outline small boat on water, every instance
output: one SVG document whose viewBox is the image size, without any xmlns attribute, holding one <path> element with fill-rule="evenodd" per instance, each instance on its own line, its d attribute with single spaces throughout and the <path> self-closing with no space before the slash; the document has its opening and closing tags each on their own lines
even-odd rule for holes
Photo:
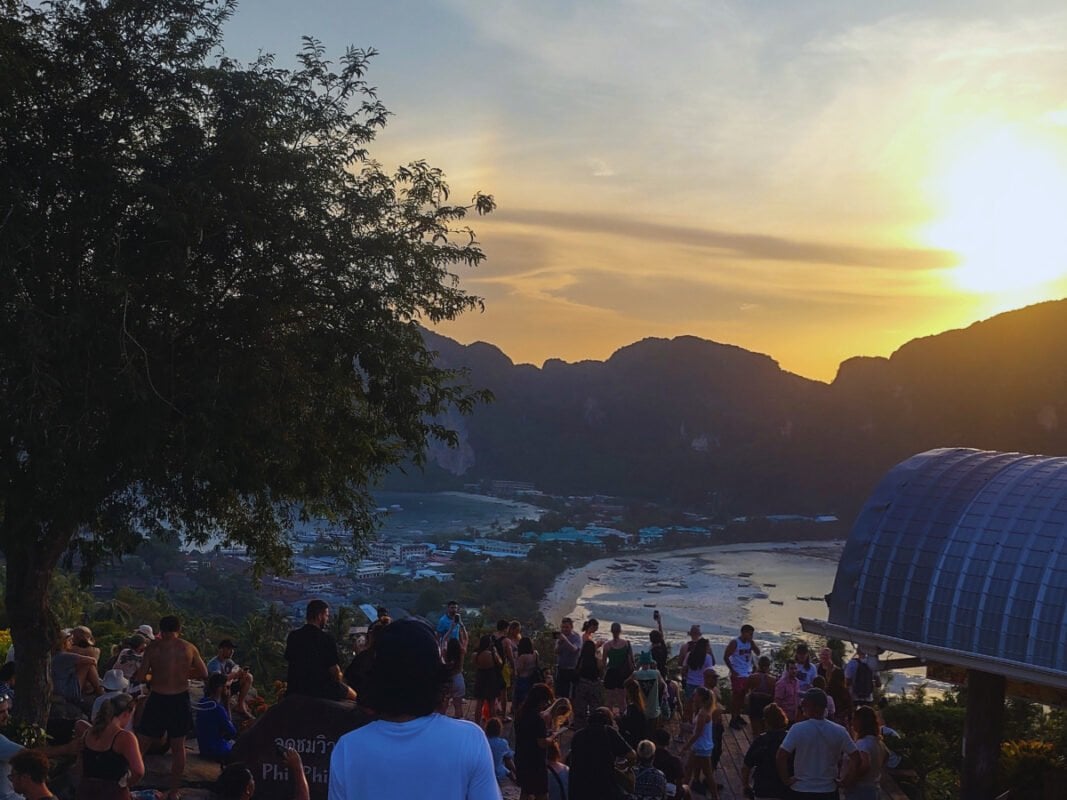
<svg viewBox="0 0 1067 800">
<path fill-rule="evenodd" d="M 662 590 L 660 589 L 647 589 L 647 592 L 651 594 L 657 594 L 662 592 Z"/>
<path fill-rule="evenodd" d="M 738 577 L 747 578 L 752 577 L 753 573 L 749 572 L 740 572 L 739 574 L 738 572 Z"/>
<path fill-rule="evenodd" d="M 776 588 L 778 584 L 774 583 L 765 583 L 764 586 L 767 587 Z"/>
<path fill-rule="evenodd" d="M 643 605 L 647 608 L 655 608 L 657 604 L 653 603 L 646 603 Z"/>
<path fill-rule="evenodd" d="M 784 601 L 778 600 L 770 600 L 770 603 L 775 605 L 782 606 L 784 605 Z"/>
</svg>

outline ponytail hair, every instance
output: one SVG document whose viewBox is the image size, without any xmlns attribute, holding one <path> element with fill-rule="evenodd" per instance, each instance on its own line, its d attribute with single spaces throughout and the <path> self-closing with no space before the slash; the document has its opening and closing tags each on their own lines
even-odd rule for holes
<svg viewBox="0 0 1067 800">
<path fill-rule="evenodd" d="M 106 699 L 101 705 L 94 719 L 90 732 L 98 735 L 104 731 L 112 720 L 133 707 L 133 698 L 128 694 L 120 693 Z"/>
<path fill-rule="evenodd" d="M 706 659 L 708 651 L 709 643 L 707 639 L 701 638 L 691 648 L 688 654 L 687 661 L 687 665 L 690 670 L 695 670 L 702 669 Z"/>
</svg>

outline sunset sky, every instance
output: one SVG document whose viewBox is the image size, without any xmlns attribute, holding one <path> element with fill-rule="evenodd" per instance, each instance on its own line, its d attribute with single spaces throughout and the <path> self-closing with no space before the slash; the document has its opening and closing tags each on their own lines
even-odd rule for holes
<svg viewBox="0 0 1067 800">
<path fill-rule="evenodd" d="M 791 372 L 830 381 L 840 361 L 854 355 L 887 355 L 909 339 L 964 325 L 1003 310 L 1067 295 L 1067 17 L 1062 3 L 915 3 L 514 0 L 245 0 L 226 29 L 227 54 L 246 61 L 263 49 L 290 66 L 303 34 L 314 35 L 336 56 L 349 44 L 378 49 L 368 78 L 394 116 L 371 151 L 386 167 L 421 157 L 445 171 L 457 200 L 481 190 L 496 195 L 499 211 L 472 222 L 489 258 L 480 268 L 461 273 L 463 286 L 486 299 L 486 309 L 438 329 L 463 342 L 492 341 L 516 361 L 601 359 L 638 338 L 691 334 L 769 354 Z"/>
</svg>

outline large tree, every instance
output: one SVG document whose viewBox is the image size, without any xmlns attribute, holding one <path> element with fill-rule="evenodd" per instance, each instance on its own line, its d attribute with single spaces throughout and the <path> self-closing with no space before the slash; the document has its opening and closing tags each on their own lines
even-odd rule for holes
<svg viewBox="0 0 1067 800">
<path fill-rule="evenodd" d="M 473 234 L 459 222 L 470 210 L 489 211 L 492 198 L 477 194 L 470 205 L 450 205 L 442 174 L 421 161 L 388 173 L 365 150 L 388 115 L 364 79 L 370 51 L 351 49 L 333 65 L 310 39 L 293 70 L 277 68 L 267 55 L 246 66 L 224 56 L 220 28 L 233 11 L 233 0 L 0 0 L 0 544 L 8 564 L 6 598 L 18 659 L 17 715 L 42 722 L 50 693 L 47 660 L 53 627 L 46 592 L 54 568 L 70 555 L 86 567 L 172 530 L 199 544 L 215 537 L 247 546 L 259 570 L 284 570 L 290 557 L 286 532 L 300 515 L 325 516 L 352 533 L 354 545 L 371 527 L 367 486 L 393 463 L 422 454 L 429 440 L 452 435 L 433 420 L 452 407 L 468 412 L 482 395 L 465 387 L 461 376 L 438 367 L 424 343 L 419 322 L 450 319 L 480 303 L 460 288 L 454 269 L 483 259 Z"/>
</svg>

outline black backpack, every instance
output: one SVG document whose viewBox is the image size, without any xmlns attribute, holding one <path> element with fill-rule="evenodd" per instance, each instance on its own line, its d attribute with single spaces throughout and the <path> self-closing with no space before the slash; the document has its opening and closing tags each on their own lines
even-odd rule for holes
<svg viewBox="0 0 1067 800">
<path fill-rule="evenodd" d="M 853 681 L 853 695 L 859 698 L 864 698 L 873 696 L 874 687 L 872 670 L 864 660 L 858 660 L 857 667 Z"/>
</svg>

